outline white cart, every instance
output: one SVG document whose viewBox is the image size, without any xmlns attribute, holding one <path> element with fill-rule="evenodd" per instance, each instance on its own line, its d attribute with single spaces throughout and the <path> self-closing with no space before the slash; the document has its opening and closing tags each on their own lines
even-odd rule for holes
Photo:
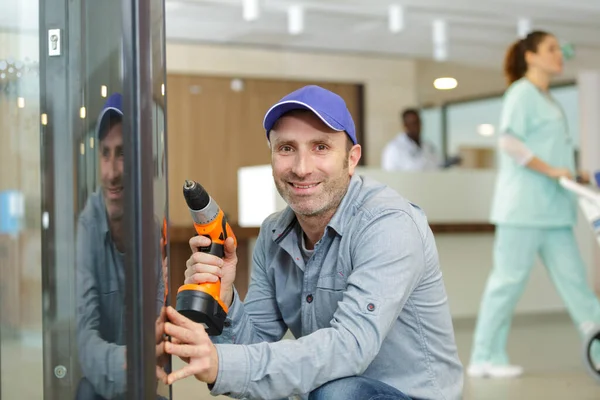
<svg viewBox="0 0 600 400">
<path fill-rule="evenodd" d="M 572 180 L 561 178 L 560 183 L 563 187 L 577 195 L 579 199 L 579 205 L 586 219 L 591 226 L 597 242 L 600 247 L 600 191 L 591 188 L 580 184 Z M 587 333 L 583 348 L 583 361 L 589 373 L 600 382 L 600 360 L 592 360 L 591 354 L 590 350 L 594 341 L 600 342 L 600 325 L 590 326 Z"/>
</svg>

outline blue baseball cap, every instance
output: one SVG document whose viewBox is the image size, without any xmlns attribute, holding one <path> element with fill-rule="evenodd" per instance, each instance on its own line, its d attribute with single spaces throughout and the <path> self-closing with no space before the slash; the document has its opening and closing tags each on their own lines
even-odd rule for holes
<svg viewBox="0 0 600 400">
<path fill-rule="evenodd" d="M 280 118 L 286 113 L 293 110 L 302 109 L 310 110 L 332 129 L 338 131 L 345 131 L 355 145 L 357 141 L 354 122 L 344 100 L 338 95 L 321 87 L 314 85 L 309 85 L 295 91 L 287 95 L 269 109 L 266 114 L 263 121 L 263 126 L 266 131 L 267 139 L 276 122 Z"/>
<path fill-rule="evenodd" d="M 123 112 L 122 103 L 123 105 L 122 95 L 119 93 L 114 93 L 109 96 L 104 105 L 98 117 L 97 126 L 97 135 L 99 140 L 102 140 L 107 134 L 109 125 L 111 120 L 116 120 L 121 121 L 123 116 Z"/>
</svg>

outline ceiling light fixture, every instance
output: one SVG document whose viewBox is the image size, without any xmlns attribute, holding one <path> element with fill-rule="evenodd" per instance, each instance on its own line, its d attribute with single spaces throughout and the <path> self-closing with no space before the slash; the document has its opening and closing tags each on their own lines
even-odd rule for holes
<svg viewBox="0 0 600 400">
<path fill-rule="evenodd" d="M 243 0 L 243 19 L 246 21 L 254 21 L 258 19 L 259 15 L 259 0 Z"/>
<path fill-rule="evenodd" d="M 391 4 L 389 7 L 389 18 L 388 22 L 389 26 L 389 30 L 393 33 L 397 33 L 401 32 L 404 28 L 404 10 L 402 6 L 397 4 Z"/>
<path fill-rule="evenodd" d="M 435 80 L 433 84 L 434 87 L 439 90 L 450 90 L 456 88 L 458 84 L 456 79 L 451 77 L 443 77 L 435 79 Z"/>
<path fill-rule="evenodd" d="M 519 38 L 524 38 L 531 32 L 532 28 L 531 20 L 527 18 L 521 18 L 518 20 L 517 29 L 517 33 Z"/>
<path fill-rule="evenodd" d="M 433 21 L 433 25 L 432 26 L 433 30 L 432 34 L 433 38 L 433 54 L 434 60 L 439 61 L 444 61 L 448 58 L 447 39 L 447 26 L 446 21 L 439 19 Z"/>
<path fill-rule="evenodd" d="M 304 30 L 304 10 L 303 6 L 299 5 L 291 5 L 288 9 L 288 30 L 289 34 L 293 35 L 297 35 L 301 34 Z"/>
</svg>

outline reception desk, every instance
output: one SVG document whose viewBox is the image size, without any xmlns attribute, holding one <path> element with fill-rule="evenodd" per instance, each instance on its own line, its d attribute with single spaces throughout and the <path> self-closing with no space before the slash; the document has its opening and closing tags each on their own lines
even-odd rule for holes
<svg viewBox="0 0 600 400">
<path fill-rule="evenodd" d="M 434 233 L 453 317 L 475 317 L 487 277 L 492 267 L 492 257 L 494 233 L 494 226 L 489 223 L 490 206 L 495 184 L 495 170 L 472 170 L 454 169 L 432 172 L 392 173 L 372 168 L 358 168 L 357 173 L 377 180 L 390 186 L 408 200 L 423 209 Z M 250 264 L 252 247 L 261 222 L 271 213 L 284 208 L 285 204 L 274 187 L 270 165 L 243 168 L 238 171 L 239 218 L 236 228 L 236 234 L 240 240 L 237 286 L 242 293 L 246 291 L 251 268 Z M 563 311 L 564 307 L 546 273 L 538 262 L 531 276 L 528 287 L 517 307 L 516 313 Z M 576 231 L 583 256 L 591 273 L 593 243 L 590 239 L 590 230 L 582 217 Z M 189 239 L 190 234 L 186 232 L 181 239 Z"/>
</svg>

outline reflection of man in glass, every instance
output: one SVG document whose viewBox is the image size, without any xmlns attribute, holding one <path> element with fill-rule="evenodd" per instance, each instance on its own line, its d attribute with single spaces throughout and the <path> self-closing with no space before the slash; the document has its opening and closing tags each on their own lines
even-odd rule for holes
<svg viewBox="0 0 600 400">
<path fill-rule="evenodd" d="M 124 265 L 123 219 L 124 209 L 123 176 L 122 98 L 120 94 L 114 94 L 107 100 L 98 120 L 97 131 L 99 147 L 101 187 L 89 197 L 86 205 L 79 218 L 77 236 L 77 339 L 80 363 L 84 377 L 80 385 L 77 398 L 81 400 L 94 399 L 113 399 L 125 395 L 127 389 L 126 380 L 126 359 L 124 313 L 124 294 L 125 276 Z"/>
<path fill-rule="evenodd" d="M 76 287 L 77 301 L 77 338 L 79 357 L 83 378 L 78 387 L 77 400 L 124 399 L 127 391 L 126 376 L 125 298 L 124 241 L 124 173 L 122 120 L 123 116 L 121 94 L 113 94 L 107 100 L 98 118 L 97 129 L 101 183 L 99 189 L 88 198 L 87 203 L 79 218 L 77 237 L 77 283 Z M 164 295 L 163 272 L 167 264 L 163 262 L 163 268 L 158 271 L 157 311 L 164 317 Z M 157 336 L 157 342 L 162 342 L 162 331 Z M 158 317 L 157 326 L 163 324 Z"/>
</svg>

